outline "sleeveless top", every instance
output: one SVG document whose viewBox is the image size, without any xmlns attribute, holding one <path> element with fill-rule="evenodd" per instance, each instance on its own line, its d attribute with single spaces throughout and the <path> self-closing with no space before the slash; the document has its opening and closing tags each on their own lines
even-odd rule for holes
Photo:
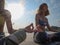
<svg viewBox="0 0 60 45">
<path fill-rule="evenodd" d="M 48 23 L 42 20 L 39 20 L 39 24 L 42 26 L 47 26 L 48 24 Z"/>
<path fill-rule="evenodd" d="M 0 14 L 0 27 L 3 25 L 5 20 L 3 16 Z"/>
</svg>

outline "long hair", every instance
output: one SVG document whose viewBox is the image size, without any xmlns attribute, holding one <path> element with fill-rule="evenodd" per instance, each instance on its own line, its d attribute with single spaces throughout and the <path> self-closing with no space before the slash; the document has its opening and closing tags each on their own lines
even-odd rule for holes
<svg viewBox="0 0 60 45">
<path fill-rule="evenodd" d="M 6 0 L 0 0 L 0 11 L 4 9 L 5 1 Z"/>
<path fill-rule="evenodd" d="M 45 6 L 47 6 L 48 9 L 48 5 L 45 3 L 44 3 L 42 4 L 41 4 L 39 8 L 37 13 L 40 14 L 44 13 L 42 12 L 44 4 Z M 49 15 L 49 10 L 47 9 L 46 13 L 45 11 L 45 16 Z"/>
</svg>

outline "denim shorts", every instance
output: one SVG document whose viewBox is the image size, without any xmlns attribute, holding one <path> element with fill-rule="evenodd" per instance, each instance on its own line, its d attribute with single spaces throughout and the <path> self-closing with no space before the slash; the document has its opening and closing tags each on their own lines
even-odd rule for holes
<svg viewBox="0 0 60 45">
<path fill-rule="evenodd" d="M 46 43 L 46 42 L 48 38 L 47 33 L 45 32 L 35 32 L 34 35 L 34 42 L 39 43 Z"/>
<path fill-rule="evenodd" d="M 1 33 L 0 31 L 0 45 L 3 45 L 4 43 L 4 39 L 5 41 L 4 37 L 5 37 L 4 33 Z"/>
</svg>

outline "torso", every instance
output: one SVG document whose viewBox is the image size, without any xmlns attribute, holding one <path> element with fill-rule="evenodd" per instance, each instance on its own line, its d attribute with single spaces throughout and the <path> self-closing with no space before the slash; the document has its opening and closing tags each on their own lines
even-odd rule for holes
<svg viewBox="0 0 60 45">
<path fill-rule="evenodd" d="M 0 32 L 3 32 L 4 24 L 5 20 L 4 15 L 3 17 L 0 13 Z"/>
<path fill-rule="evenodd" d="M 45 31 L 45 27 L 47 26 L 47 18 L 45 17 L 38 16 L 41 17 L 39 19 L 39 23 L 41 27 L 42 30 Z"/>
</svg>

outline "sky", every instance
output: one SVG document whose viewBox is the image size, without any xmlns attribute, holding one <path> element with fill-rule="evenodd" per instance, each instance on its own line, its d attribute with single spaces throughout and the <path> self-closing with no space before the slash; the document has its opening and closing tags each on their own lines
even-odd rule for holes
<svg viewBox="0 0 60 45">
<path fill-rule="evenodd" d="M 9 10 L 11 13 L 12 18 L 11 18 L 13 26 L 13 28 L 19 29 L 17 28 L 23 28 L 32 23 L 35 25 L 35 19 L 36 13 L 39 7 L 42 3 L 47 3 L 48 7 L 50 13 L 49 16 L 47 16 L 50 26 L 56 26 L 60 27 L 60 0 L 5 0 L 5 9 Z"/>
</svg>

